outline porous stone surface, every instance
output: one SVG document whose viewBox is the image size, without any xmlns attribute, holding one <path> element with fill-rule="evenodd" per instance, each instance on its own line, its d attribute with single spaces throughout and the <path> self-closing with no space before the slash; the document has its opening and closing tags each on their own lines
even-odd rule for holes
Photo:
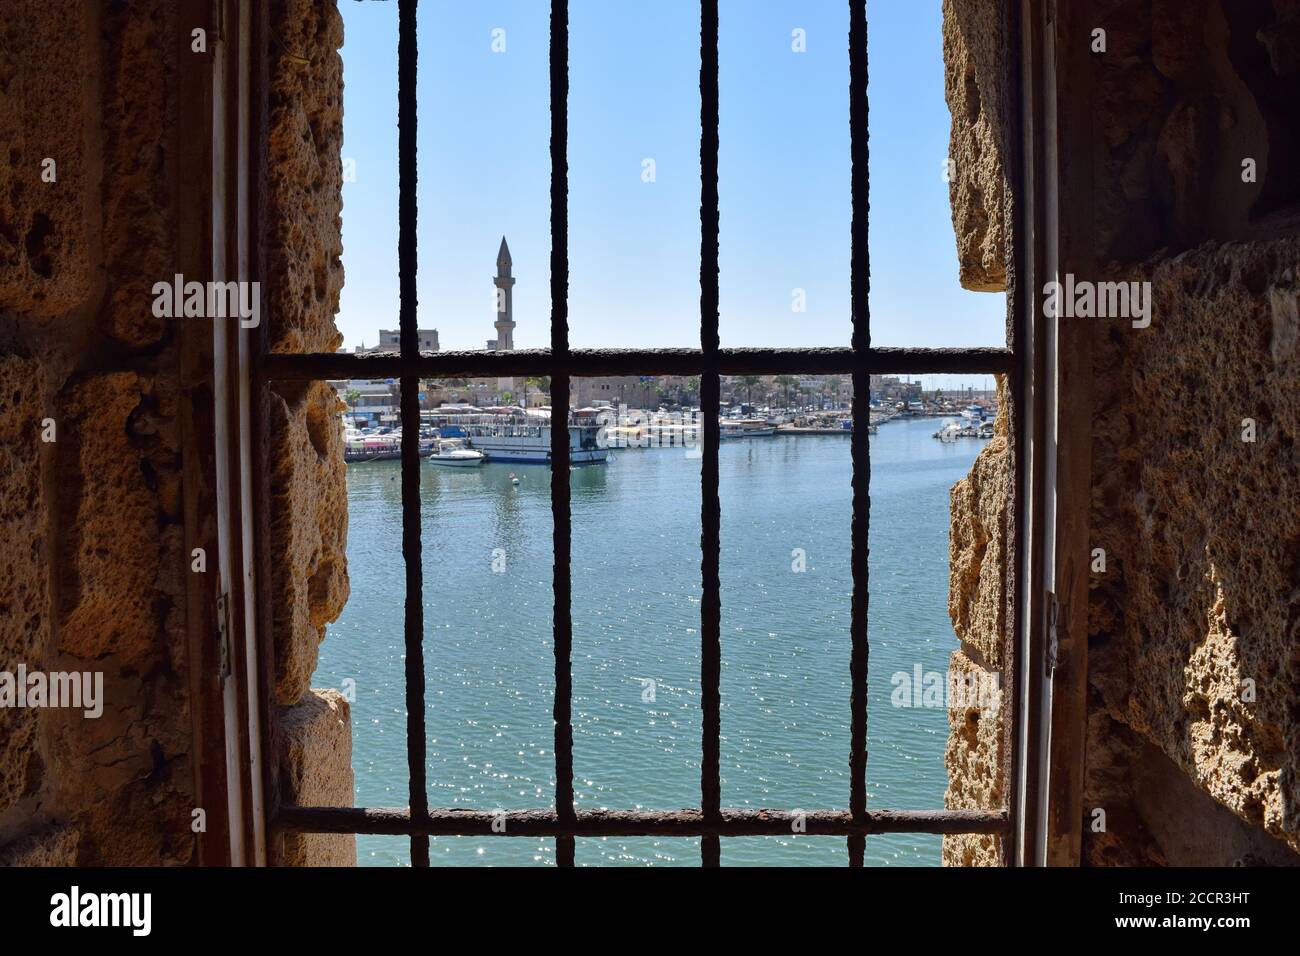
<svg viewBox="0 0 1300 956">
<path fill-rule="evenodd" d="M 0 542 L 0 669 L 12 672 L 20 662 L 32 668 L 42 668 L 49 635 L 49 597 L 45 555 L 47 509 L 41 486 L 41 431 L 44 378 L 40 362 L 9 354 L 0 358 Z M 37 714 L 30 709 L 0 708 L 0 814 L 37 790 L 44 765 L 36 748 Z"/>
<path fill-rule="evenodd" d="M 1246 823 L 1205 793 L 1159 749 L 1115 720 L 1100 705 L 1090 708 L 1087 731 L 1088 760 L 1084 784 L 1082 859 L 1085 866 L 1300 866 L 1300 855 L 1256 826 Z"/>
<path fill-rule="evenodd" d="M 58 474 L 79 477 L 78 485 L 64 487 L 58 540 L 59 598 L 59 649 L 76 657 L 94 659 L 115 653 L 126 663 L 139 664 L 157 653 L 156 639 L 162 627 L 155 590 L 161 559 L 159 474 L 130 431 L 149 398 L 151 384 L 132 371 L 75 378 L 66 389 L 59 419 L 62 434 L 58 445 Z"/>
<path fill-rule="evenodd" d="M 81 834 L 73 827 L 62 825 L 54 825 L 24 837 L 0 848 L 0 867 L 64 867 L 77 865 L 77 846 Z"/>
<path fill-rule="evenodd" d="M 994 424 L 994 436 L 979 453 L 970 473 L 953 487 L 950 494 L 949 613 L 962 648 L 952 654 L 949 673 L 981 687 L 997 689 L 990 700 L 966 701 L 964 706 L 949 710 L 949 735 L 945 757 L 949 780 L 944 806 L 955 809 L 1000 809 L 1006 805 L 1006 785 L 1003 770 L 1003 670 L 1010 546 L 1009 504 L 1014 471 L 1009 432 L 1009 399 L 1004 378 L 998 377 L 999 413 Z M 941 862 L 951 866 L 995 866 L 1004 864 L 1003 839 L 988 835 L 944 836 Z"/>
<path fill-rule="evenodd" d="M 995 670 L 1002 666 L 1006 630 L 1009 528 L 1008 519 L 1014 474 L 1006 411 L 1009 407 L 1005 389 L 999 389 L 999 416 L 995 423 L 995 435 L 980 452 L 969 474 L 950 489 L 951 515 L 949 542 L 949 613 L 957 637 L 976 653 L 985 666 Z"/>
<path fill-rule="evenodd" d="M 342 186 L 342 61 L 338 51 L 343 41 L 343 20 L 335 4 L 304 0 L 271 0 L 271 20 L 276 25 L 271 49 L 269 108 L 268 198 L 271 209 L 269 254 L 270 272 L 262 288 L 271 312 L 270 340 L 274 352 L 334 352 L 343 342 L 334 322 L 343 281 L 341 232 Z"/>
<path fill-rule="evenodd" d="M 0 711 L 0 854 L 13 865 L 186 864 L 196 849 L 189 816 L 195 802 L 186 646 L 182 486 L 177 434 L 177 352 L 149 307 L 151 283 L 171 275 L 180 252 L 176 208 L 203 195 L 179 195 L 173 166 L 180 121 L 176 109 L 176 6 L 161 0 L 99 5 L 14 0 L 0 21 L 0 311 L 0 667 L 27 666 L 103 680 L 102 712 L 97 718 L 67 707 Z M 42 159 L 54 159 L 54 182 L 41 181 Z"/>
<path fill-rule="evenodd" d="M 1300 239 L 1210 245 L 1151 265 L 1155 311 L 1151 329 L 1137 330 L 1122 322 L 1102 323 L 1094 347 L 1094 372 L 1099 400 L 1093 439 L 1093 543 L 1107 551 L 1107 572 L 1095 577 L 1090 610 L 1089 676 L 1111 716 L 1159 748 L 1201 788 L 1244 820 L 1300 850 L 1300 505 L 1300 274 Z"/>
<path fill-rule="evenodd" d="M 352 806 L 354 797 L 354 782 L 351 761 L 350 707 L 348 701 L 337 691 L 312 689 L 293 706 L 281 709 L 281 751 L 279 755 L 282 795 L 287 801 L 300 806 Z M 356 866 L 356 838 L 350 834 L 285 834 L 278 864 L 289 866 Z"/>
<path fill-rule="evenodd" d="M 1008 193 L 1004 155 L 1008 101 L 1004 81 L 1006 34 L 1001 5 L 983 0 L 943 0 L 943 51 L 945 70 L 945 94 L 952 117 L 949 154 L 949 189 L 958 256 L 958 269 L 961 286 L 974 291 L 1003 291 L 1007 288 L 1006 231 Z"/>
<path fill-rule="evenodd" d="M 297 701 L 308 689 L 327 624 L 339 616 L 349 594 L 346 551 L 348 515 L 346 478 L 338 416 L 343 406 L 332 387 L 318 381 L 300 390 L 275 391 L 270 395 L 271 447 L 268 461 L 271 491 L 271 540 L 274 589 L 278 597 L 273 612 L 276 655 L 275 699 L 285 707 Z"/>
<path fill-rule="evenodd" d="M 949 782 L 945 795 L 945 806 L 950 809 L 1000 809 L 1006 805 L 1005 777 L 1003 771 L 1004 695 L 998 675 L 979 666 L 959 650 L 950 655 L 950 674 L 971 680 L 973 686 L 986 688 L 974 699 L 968 699 L 949 709 L 949 736 L 944 756 Z M 999 866 L 1004 864 L 1003 840 L 1000 836 L 964 834 L 943 837 L 941 864 L 948 866 Z"/>
<path fill-rule="evenodd" d="M 1300 98 L 1300 7 L 1292 0 L 1247 5 L 1210 0 L 1101 0 L 1061 6 L 1058 33 L 1090 40 L 1094 29 L 1104 30 L 1105 50 L 1084 43 L 1059 48 L 1062 244 L 1069 259 L 1097 273 L 1080 279 L 1151 279 L 1155 303 L 1152 329 L 1134 330 L 1128 321 L 1094 320 L 1091 545 L 1106 551 L 1107 571 L 1094 577 L 1089 608 L 1088 800 L 1107 802 L 1112 829 L 1093 835 L 1084 819 L 1085 860 L 1106 864 L 1216 862 L 1271 858 L 1282 845 L 1299 850 L 1300 803 L 1300 506 L 1297 284 L 1300 181 L 1291 173 L 1300 157 L 1295 107 Z M 952 194 L 963 285 L 985 289 L 991 216 L 978 172 L 1000 117 L 982 79 L 998 76 L 994 4 L 946 0 L 944 43 L 957 179 Z M 995 536 L 986 535 L 979 491 L 996 481 L 984 456 L 955 492 L 950 611 L 964 647 L 980 658 L 998 648 L 981 643 L 1001 604 L 984 602 L 993 587 L 979 575 Z M 1193 794 L 1212 804 L 1192 816 L 1160 803 L 1170 793 L 1190 808 Z M 1215 827 L 1219 836 L 1192 849 L 1182 828 Z M 1255 422 L 1256 441 L 1242 441 L 1243 420 Z"/>
<path fill-rule="evenodd" d="M 93 64 L 95 46 L 89 34 L 88 12 L 75 4 L 59 4 L 58 16 L 43 0 L 9 0 L 0 19 L 0 310 L 10 309 L 41 317 L 56 315 L 79 306 L 90 292 L 94 269 L 90 253 L 87 190 L 93 187 L 93 171 L 87 168 L 82 70 Z"/>
<path fill-rule="evenodd" d="M 1088 198 L 1067 217 L 1066 227 L 1098 263 L 1139 263 L 1161 252 L 1178 253 L 1209 240 L 1245 238 L 1270 216 L 1300 199 L 1293 168 L 1300 157 L 1300 136 L 1292 112 L 1300 90 L 1300 56 L 1284 38 L 1294 34 L 1294 0 L 1248 5 L 1216 0 L 1099 0 L 1082 6 L 1068 31 L 1085 36 L 1104 28 L 1106 51 L 1068 55 L 1062 70 L 1063 87 L 1084 126 L 1063 157 L 1067 175 L 1065 193 Z M 1243 163 L 1253 161 L 1252 178 L 1246 179 Z"/>
<path fill-rule="evenodd" d="M 173 279 L 177 254 L 177 201 L 169 185 L 175 173 L 178 149 L 177 72 L 176 54 L 179 8 L 168 0 L 142 0 L 128 4 L 108 4 L 103 7 L 102 81 L 103 177 L 110 188 L 105 191 L 102 215 L 107 291 L 99 319 L 100 330 L 120 342 L 137 348 L 155 345 L 167 335 L 170 319 L 155 317 L 151 308 L 153 283 Z M 210 62 L 205 56 L 191 53 L 186 69 Z"/>
<path fill-rule="evenodd" d="M 152 315 L 152 286 L 197 260 L 208 233 L 206 179 L 182 176 L 179 166 L 206 125 L 182 109 L 185 69 L 207 70 L 211 56 L 192 51 L 179 6 L 166 0 L 97 4 L 12 0 L 0 20 L 0 528 L 0 667 L 22 662 L 103 676 L 105 712 L 96 719 L 68 710 L 0 711 L 0 857 L 12 863 L 183 864 L 194 860 L 201 838 L 192 833 L 196 767 L 191 681 L 189 620 L 197 618 L 184 526 L 203 539 L 214 507 L 201 437 L 198 461 L 181 461 L 182 436 L 213 400 L 201 366 L 203 333 L 187 337 L 173 321 Z M 333 323 L 341 284 L 341 20 L 334 4 L 275 0 L 270 11 L 271 77 L 266 202 L 264 317 L 274 310 L 273 345 L 279 348 L 329 352 L 341 342 Z M 276 646 L 288 648 L 273 691 L 281 704 L 296 704 L 307 688 L 319 639 L 346 599 L 346 499 L 336 398 L 323 383 L 277 398 L 268 442 L 280 505 L 270 569 L 286 593 L 278 600 Z M 335 720 L 308 724 L 334 742 L 348 709 L 335 707 Z M 37 437 L 43 418 L 53 419 L 58 440 L 46 446 Z M 41 159 L 54 158 L 57 182 L 41 183 Z M 209 691 L 216 683 L 199 674 L 194 685 Z"/>
</svg>

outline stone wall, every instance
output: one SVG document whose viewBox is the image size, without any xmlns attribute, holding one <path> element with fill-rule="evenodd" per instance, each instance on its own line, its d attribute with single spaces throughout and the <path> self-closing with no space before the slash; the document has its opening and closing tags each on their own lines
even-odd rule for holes
<svg viewBox="0 0 1300 956">
<path fill-rule="evenodd" d="M 978 0 L 944 0 L 943 42 L 946 95 L 952 116 L 949 187 L 957 249 L 956 273 L 962 286 L 972 291 L 1006 293 L 1014 280 L 1008 256 L 1013 203 L 1009 180 L 1008 141 L 1015 131 L 1010 91 L 1005 80 L 1009 66 L 1007 19 L 999 4 Z M 1008 583 L 1010 502 L 1014 473 L 1006 381 L 999 378 L 999 411 L 994 438 L 982 449 L 970 474 L 951 489 L 949 612 L 960 647 L 951 657 L 950 674 L 1002 683 L 1006 666 L 1005 643 L 1010 590 Z M 1010 702 L 1001 690 L 991 705 L 951 708 L 945 762 L 949 778 L 944 805 L 951 809 L 997 809 L 1006 805 L 1006 713 Z M 1001 866 L 1006 860 L 1004 841 L 995 836 L 944 836 L 941 861 L 947 866 Z"/>
<path fill-rule="evenodd" d="M 177 336 L 149 310 L 151 284 L 172 271 L 178 241 L 176 50 L 180 41 L 174 4 L 151 0 L 125 7 L 15 0 L 0 20 L 0 302 L 0 668 L 103 673 L 104 711 L 98 719 L 65 709 L 0 709 L 0 862 L 51 864 L 180 864 L 195 858 L 196 839 L 189 829 L 195 791 L 184 609 L 187 560 L 183 546 Z"/>
<path fill-rule="evenodd" d="M 1080 279 L 1150 281 L 1153 307 L 1152 327 L 1136 330 L 1128 319 L 1092 321 L 1091 546 L 1106 550 L 1106 571 L 1093 576 L 1089 608 L 1089 689 L 1082 830 L 1084 862 L 1093 864 L 1300 863 L 1300 451 L 1300 237 L 1300 181 L 1293 176 L 1300 140 L 1300 4 L 1292 0 L 1238 4 L 1209 0 L 1106 0 L 1062 5 L 1058 26 L 1061 98 L 1063 257 Z M 969 89 L 951 78 L 967 74 L 984 37 L 974 0 L 948 0 L 944 21 L 955 156 L 969 155 L 981 132 L 969 106 Z M 983 619 L 967 597 L 984 544 L 970 530 L 987 507 L 976 493 L 991 465 L 991 448 L 954 493 L 953 618 L 960 637 Z M 966 242 L 962 225 L 988 214 L 973 191 L 953 190 L 962 280 L 977 289 L 987 275 L 987 243 Z M 985 765 L 967 756 L 976 737 L 955 723 L 949 749 L 950 801 L 987 791 Z M 945 862 L 985 862 L 965 841 L 945 841 Z M 1091 828 L 1093 809 L 1106 810 L 1106 832 Z M 1106 51 L 1093 50 L 1095 29 L 1105 30 Z"/>
<path fill-rule="evenodd" d="M 278 385 L 269 395 L 264 413 L 271 424 L 267 463 L 273 585 L 274 697 L 281 723 L 279 784 L 281 800 L 302 805 L 353 805 L 350 716 L 347 701 L 332 691 L 311 690 L 310 684 L 327 624 L 339 616 L 349 594 L 346 552 L 348 508 L 339 413 L 344 409 L 334 390 L 323 382 L 304 386 Z M 266 293 L 270 316 L 270 347 L 276 352 L 331 352 L 343 343 L 335 323 L 343 281 L 341 222 L 342 200 L 342 19 L 335 5 L 306 0 L 273 0 L 269 11 L 273 24 L 269 67 L 266 208 L 264 215 Z M 272 848 L 273 860 L 283 865 L 355 865 L 355 838 L 349 835 L 289 835 Z"/>
<path fill-rule="evenodd" d="M 205 148 L 212 123 L 182 97 L 212 69 L 210 55 L 190 51 L 190 32 L 207 7 L 159 0 L 104 5 L 73 0 L 11 0 L 0 20 L 0 540 L 0 668 L 103 673 L 105 710 L 97 720 L 69 710 L 0 708 L 0 864 L 188 864 L 202 857 L 191 824 L 200 774 L 193 743 L 198 709 L 215 706 L 215 677 L 196 670 L 192 648 L 212 642 L 188 630 L 196 616 L 187 539 L 211 539 L 211 488 L 194 477 L 212 466 L 209 436 L 196 436 L 200 460 L 185 461 L 186 434 L 211 396 L 211 385 L 189 365 L 211 345 L 211 330 L 152 315 L 152 283 L 201 268 L 209 227 Z M 285 799 L 350 805 L 352 797 L 349 710 L 337 695 L 308 688 L 319 642 L 347 599 L 345 486 L 333 391 L 320 384 L 271 396 L 268 472 L 274 475 L 273 561 L 276 674 L 272 692 L 283 722 L 278 779 Z M 266 158 L 263 308 L 277 350 L 330 351 L 341 341 L 333 322 L 341 286 L 341 21 L 334 5 L 303 1 L 271 3 Z M 290 840 L 283 863 L 354 863 L 349 836 Z"/>
<path fill-rule="evenodd" d="M 951 500 L 949 612 L 961 647 L 950 656 L 950 673 L 971 682 L 970 686 L 999 687 L 990 699 L 969 700 L 949 711 L 949 736 L 945 757 L 949 778 L 944 805 L 951 809 L 998 809 L 1007 803 L 1007 790 L 1004 770 L 1007 700 L 1004 690 L 1006 623 L 1011 590 L 1008 585 L 1009 505 L 1014 474 L 1005 379 L 999 378 L 999 410 L 994 437 L 981 451 L 969 475 L 952 487 Z M 943 865 L 1001 865 L 1005 858 L 1003 840 L 993 836 L 960 835 L 943 838 Z"/>
</svg>

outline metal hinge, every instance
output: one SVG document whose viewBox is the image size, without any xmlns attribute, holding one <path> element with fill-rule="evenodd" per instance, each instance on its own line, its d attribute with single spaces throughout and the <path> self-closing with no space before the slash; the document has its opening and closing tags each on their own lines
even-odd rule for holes
<svg viewBox="0 0 1300 956">
<path fill-rule="evenodd" d="M 219 677 L 224 680 L 230 675 L 229 604 L 229 597 L 227 593 L 221 593 L 217 600 L 217 618 L 219 645 Z"/>
<path fill-rule="evenodd" d="M 1058 628 L 1060 621 L 1060 609 L 1057 597 L 1053 592 L 1047 592 L 1047 610 L 1048 614 L 1047 645 L 1045 659 L 1045 665 L 1046 677 L 1050 680 L 1053 676 L 1057 666 L 1059 657 L 1059 647 Z"/>
</svg>

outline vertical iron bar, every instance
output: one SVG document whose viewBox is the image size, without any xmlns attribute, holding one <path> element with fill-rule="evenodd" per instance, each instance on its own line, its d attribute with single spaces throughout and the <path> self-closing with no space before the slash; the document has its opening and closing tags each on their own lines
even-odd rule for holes
<svg viewBox="0 0 1300 956">
<path fill-rule="evenodd" d="M 400 412 L 403 435 L 401 446 L 402 542 L 406 584 L 404 628 L 409 796 L 412 819 L 423 819 L 428 813 L 425 764 L 426 743 L 424 686 L 422 578 L 419 435 L 418 327 L 416 276 L 417 167 L 416 162 L 417 101 L 416 90 L 417 60 L 417 0 L 399 0 L 398 74 L 399 240 L 398 256 L 400 300 Z M 416 867 L 429 866 L 428 835 L 411 836 L 411 864 Z"/>
<path fill-rule="evenodd" d="M 701 490 L 702 600 L 701 605 L 702 811 L 706 821 L 720 818 L 721 793 L 720 778 L 720 563 L 719 424 L 720 382 L 718 370 L 719 234 L 718 176 L 719 118 L 718 0 L 701 0 L 701 208 L 701 346 L 704 369 L 701 379 L 700 433 L 703 440 Z M 702 865 L 720 865 L 720 842 L 717 836 L 701 837 Z"/>
<path fill-rule="evenodd" d="M 853 377 L 852 490 L 851 561 L 853 585 L 851 613 L 851 695 L 850 812 L 855 820 L 865 819 L 866 810 L 868 627 L 869 582 L 870 462 L 869 442 L 870 402 L 867 354 L 870 344 L 868 213 L 869 205 L 867 64 L 867 30 L 865 0 L 850 0 L 849 58 L 850 76 L 851 196 L 852 208 L 851 239 L 851 287 L 852 345 L 856 355 Z M 849 866 L 863 867 L 865 855 L 865 836 L 848 837 Z"/>
<path fill-rule="evenodd" d="M 569 403 L 570 377 L 568 370 L 569 341 L 567 296 L 569 275 L 567 202 L 568 184 L 567 148 L 568 128 L 568 0 L 553 0 L 551 10 L 550 48 L 551 120 L 551 343 L 554 365 L 551 388 L 551 500 L 553 520 L 553 632 L 555 667 L 555 688 L 553 706 L 556 773 L 555 808 L 561 823 L 574 824 L 572 702 L 571 531 Z M 570 867 L 574 865 L 575 842 L 571 835 L 556 837 L 557 864 Z"/>
</svg>

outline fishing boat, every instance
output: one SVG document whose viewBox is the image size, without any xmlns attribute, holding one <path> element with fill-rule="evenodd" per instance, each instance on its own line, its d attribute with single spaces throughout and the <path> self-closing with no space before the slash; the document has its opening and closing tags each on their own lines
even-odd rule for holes
<svg viewBox="0 0 1300 956">
<path fill-rule="evenodd" d="M 720 431 L 719 436 L 722 440 L 745 438 L 772 437 L 776 435 L 776 427 L 763 419 L 728 419 L 720 421 Z"/>
<path fill-rule="evenodd" d="M 461 425 L 472 449 L 485 453 L 488 462 L 503 462 L 537 464 L 551 464 L 551 424 L 520 421 L 497 422 Z M 571 465 L 599 464 L 606 462 L 608 451 L 601 440 L 601 426 L 595 422 L 569 424 L 569 457 Z"/>
<path fill-rule="evenodd" d="M 437 444 L 437 449 L 426 459 L 432 464 L 450 467 L 470 467 L 482 465 L 486 459 L 486 455 L 481 451 L 466 447 L 466 443 L 460 439 L 440 439 Z"/>
</svg>

